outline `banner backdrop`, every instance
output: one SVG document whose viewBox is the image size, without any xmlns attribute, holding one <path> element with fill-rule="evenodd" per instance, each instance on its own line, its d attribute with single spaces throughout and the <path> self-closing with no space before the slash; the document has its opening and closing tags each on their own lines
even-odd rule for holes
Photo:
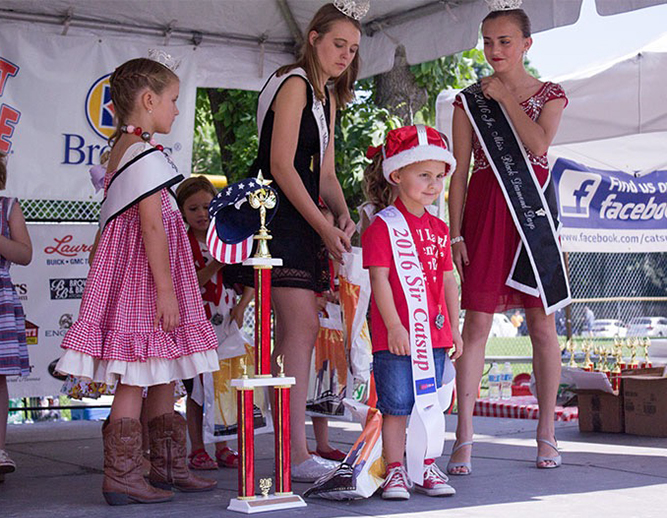
<svg viewBox="0 0 667 518">
<path fill-rule="evenodd" d="M 0 36 L 0 151 L 9 153 L 7 195 L 25 199 L 42 199 L 84 201 L 101 200 L 101 194 L 95 196 L 88 172 L 91 165 L 99 163 L 100 154 L 107 148 L 107 139 L 113 131 L 113 108 L 111 104 L 108 77 L 117 66 L 131 58 L 147 56 L 148 48 L 134 43 L 88 36 L 55 37 L 36 28 L 29 31 L 12 26 L 3 26 Z M 178 104 L 181 111 L 169 136 L 157 135 L 157 139 L 171 155 L 180 172 L 188 177 L 190 171 L 196 90 L 192 47 L 169 47 L 163 49 L 182 60 L 177 72 L 180 78 L 180 94 Z"/>
<path fill-rule="evenodd" d="M 564 252 L 607 252 L 617 253 L 640 252 L 667 252 L 667 171 L 655 171 L 637 178 L 621 171 L 609 171 L 591 168 L 576 162 L 559 158 L 552 169 L 563 227 L 561 233 L 561 244 Z"/>
<path fill-rule="evenodd" d="M 33 247 L 33 260 L 27 267 L 13 265 L 10 271 L 12 280 L 26 315 L 26 327 L 29 357 L 32 371 L 28 378 L 8 377 L 9 396 L 14 397 L 44 396 L 58 394 L 64 381 L 53 376 L 53 366 L 62 353 L 60 346 L 63 336 L 78 316 L 79 308 L 88 272 L 88 257 L 98 225 L 92 224 L 27 224 Z"/>
</svg>

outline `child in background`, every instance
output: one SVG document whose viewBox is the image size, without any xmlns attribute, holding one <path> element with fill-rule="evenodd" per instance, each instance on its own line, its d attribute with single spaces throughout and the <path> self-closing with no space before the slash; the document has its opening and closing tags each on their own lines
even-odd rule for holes
<svg viewBox="0 0 667 518">
<path fill-rule="evenodd" d="M 154 133 L 168 134 L 178 113 L 179 79 L 167 65 L 172 58 L 163 53 L 156 56 L 160 61 L 142 58 L 131 60 L 118 67 L 109 78 L 117 125 L 105 180 L 105 199 L 101 208 L 100 235 L 82 299 L 79 318 L 68 331 L 61 345 L 65 350 L 56 368 L 59 372 L 110 384 L 118 382 L 109 418 L 103 427 L 104 463 L 103 495 L 110 505 L 163 502 L 173 499 L 172 487 L 187 492 L 212 490 L 218 482 L 194 476 L 187 468 L 185 440 L 185 420 L 173 410 L 174 381 L 217 370 L 216 336 L 202 306 L 191 255 L 181 253 L 189 246 L 182 218 L 168 190 L 183 178 L 153 138 Z M 147 480 L 143 477 L 141 447 L 142 430 L 139 418 L 145 404 L 148 413 L 151 470 Z M 142 397 L 142 387 L 149 387 L 145 403 Z"/>
<path fill-rule="evenodd" d="M 206 315 L 214 326 L 219 339 L 222 340 L 226 322 L 231 318 L 240 329 L 243 324 L 243 316 L 246 308 L 254 294 L 254 289 L 246 287 L 238 303 L 236 303 L 236 295 L 233 290 L 225 288 L 223 284 L 223 264 L 212 258 L 206 244 L 206 235 L 210 220 L 208 208 L 210 203 L 218 192 L 208 179 L 202 176 L 188 178 L 178 186 L 176 197 L 179 208 L 189 228 L 187 233 L 194 258 L 197 277 L 205 307 Z M 203 411 L 202 405 L 193 399 L 193 390 L 194 380 L 184 380 L 188 394 L 186 405 L 186 412 L 191 445 L 191 452 L 189 456 L 190 469 L 211 470 L 221 467 L 234 468 L 238 467 L 238 453 L 229 448 L 226 441 L 215 442 L 215 461 L 206 452 L 203 441 L 202 425 Z"/>
<path fill-rule="evenodd" d="M 16 465 L 5 450 L 9 403 L 8 390 L 6 376 L 27 376 L 30 372 L 25 329 L 25 317 L 22 306 L 15 291 L 9 272 L 11 262 L 27 266 L 32 258 L 32 245 L 21 208 L 14 198 L 0 197 L 0 482 L 4 481 L 5 474 L 15 471 Z M 7 177 L 6 154 L 0 152 L 0 191 L 5 189 Z"/>
<path fill-rule="evenodd" d="M 379 212 L 362 236 L 363 266 L 369 269 L 372 290 L 371 323 L 373 350 L 373 367 L 378 399 L 377 407 L 383 414 L 383 444 L 387 470 L 382 495 L 384 499 L 408 499 L 413 485 L 403 465 L 407 418 L 416 407 L 413 386 L 413 370 L 425 353 L 419 350 L 419 339 L 411 343 L 409 329 L 429 328 L 431 343 L 424 339 L 425 347 L 432 347 L 436 385 L 441 386 L 447 350 L 455 346 L 454 359 L 461 354 L 463 345 L 458 328 L 458 288 L 453 272 L 448 229 L 445 223 L 428 212 L 425 208 L 434 202 L 442 190 L 445 176 L 450 172 L 455 162 L 442 136 L 435 129 L 422 126 L 410 126 L 393 130 L 388 134 L 384 146 L 369 149 L 368 155 L 373 161 L 365 173 L 366 195 Z M 434 458 L 425 458 L 423 466 L 423 484 L 418 484 L 416 490 L 431 496 L 443 496 L 455 494 L 446 476 L 437 466 Z M 402 259 L 398 265 L 394 257 L 404 258 L 406 242 L 415 250 L 418 258 L 414 263 Z M 420 289 L 421 317 L 415 325 L 414 288 Z M 409 292 L 403 288 L 402 281 L 412 278 Z M 404 227 L 394 226 L 397 215 Z M 420 263 L 420 268 L 409 268 Z"/>
</svg>

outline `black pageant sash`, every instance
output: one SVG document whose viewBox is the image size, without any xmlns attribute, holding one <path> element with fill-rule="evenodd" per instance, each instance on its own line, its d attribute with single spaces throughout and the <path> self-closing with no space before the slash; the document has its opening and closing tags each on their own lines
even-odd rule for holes
<svg viewBox="0 0 667 518">
<path fill-rule="evenodd" d="M 480 84 L 476 83 L 461 92 L 463 106 L 499 184 L 521 240 L 506 285 L 533 296 L 540 296 L 546 313 L 550 314 L 571 303 L 571 297 L 557 232 L 558 214 L 554 191 L 550 175 L 543 190 L 536 177 L 523 145 L 502 106 L 496 100 L 484 98 Z"/>
</svg>

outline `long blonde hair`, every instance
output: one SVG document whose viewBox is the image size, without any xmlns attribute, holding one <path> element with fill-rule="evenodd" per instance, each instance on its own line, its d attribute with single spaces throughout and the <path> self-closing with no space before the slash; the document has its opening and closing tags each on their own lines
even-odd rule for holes
<svg viewBox="0 0 667 518">
<path fill-rule="evenodd" d="M 378 150 L 372 158 L 372 162 L 367 166 L 364 172 L 363 183 L 363 190 L 367 200 L 372 204 L 375 213 L 389 206 L 395 201 L 396 195 L 396 190 L 385 178 L 383 172 L 383 155 L 381 150 Z"/>
<path fill-rule="evenodd" d="M 170 69 L 158 62 L 147 58 L 135 58 L 124 63 L 117 68 L 110 77 L 110 92 L 114 108 L 116 128 L 108 142 L 111 146 L 121 134 L 120 128 L 127 123 L 127 119 L 134 109 L 140 93 L 147 88 L 159 95 L 174 81 L 179 81 L 178 76 Z"/>
<path fill-rule="evenodd" d="M 354 25 L 360 33 L 362 28 L 359 21 L 347 16 L 336 8 L 332 3 L 324 5 L 317 11 L 306 30 L 304 42 L 300 50 L 300 57 L 295 63 L 279 68 L 276 75 L 281 76 L 299 66 L 305 70 L 313 88 L 316 97 L 321 101 L 325 101 L 325 93 L 320 87 L 320 80 L 321 69 L 314 46 L 310 42 L 308 36 L 313 30 L 317 33 L 319 39 L 330 31 L 334 23 L 338 21 L 345 21 Z M 333 80 L 333 93 L 337 107 L 342 107 L 354 98 L 354 85 L 360 69 L 360 59 L 358 51 L 347 69 L 339 76 Z"/>
</svg>

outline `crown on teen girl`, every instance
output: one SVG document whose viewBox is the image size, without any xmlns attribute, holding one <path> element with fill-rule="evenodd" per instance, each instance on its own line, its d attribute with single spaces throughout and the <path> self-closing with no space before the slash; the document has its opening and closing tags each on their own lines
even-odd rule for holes
<svg viewBox="0 0 667 518">
<path fill-rule="evenodd" d="M 347 16 L 359 21 L 366 15 L 370 7 L 370 0 L 334 0 L 333 3 L 337 9 Z"/>
<path fill-rule="evenodd" d="M 520 9 L 522 5 L 522 0 L 485 0 L 491 12 L 492 11 L 496 11 L 509 10 Z"/>
</svg>

